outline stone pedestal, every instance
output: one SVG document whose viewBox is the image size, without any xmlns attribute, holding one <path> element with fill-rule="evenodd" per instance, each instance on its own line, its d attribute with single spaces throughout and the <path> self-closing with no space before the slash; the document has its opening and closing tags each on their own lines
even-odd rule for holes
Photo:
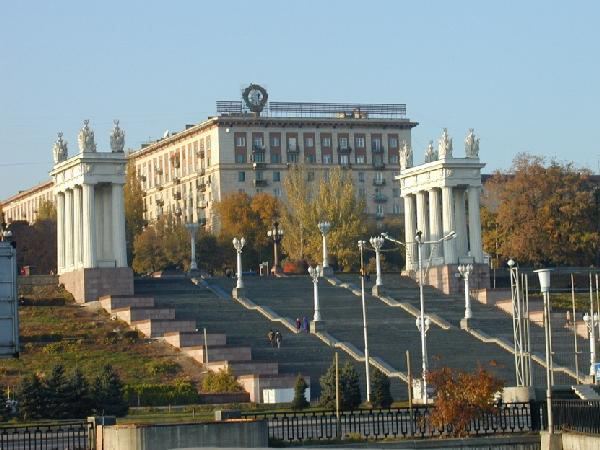
<svg viewBox="0 0 600 450">
<path fill-rule="evenodd" d="M 473 322 L 473 319 L 466 318 L 462 318 L 460 321 L 460 329 L 464 330 L 468 330 Z"/>
<path fill-rule="evenodd" d="M 535 387 L 515 386 L 511 386 L 503 388 L 502 395 L 502 399 L 503 403 L 525 403 L 536 399 Z"/>
<path fill-rule="evenodd" d="M 373 286 L 372 287 L 372 295 L 376 296 L 380 296 L 385 294 L 385 290 L 384 286 L 379 286 L 375 285 Z"/>
<path fill-rule="evenodd" d="M 447 294 L 455 294 L 460 293 L 464 294 L 464 282 L 462 278 L 455 276 L 458 272 L 458 264 L 445 264 L 447 265 L 435 266 L 423 271 L 427 274 L 424 277 L 425 284 L 432 286 Z M 473 271 L 469 277 L 470 290 L 475 291 L 490 288 L 489 271 L 489 267 L 484 264 L 473 264 Z M 415 270 L 402 272 L 407 275 L 418 281 L 418 275 Z"/>
<path fill-rule="evenodd" d="M 232 297 L 236 299 L 244 298 L 246 296 L 246 292 L 245 288 L 238 288 L 236 287 L 232 289 Z"/>
<path fill-rule="evenodd" d="M 321 320 L 317 321 L 312 320 L 310 323 L 310 332 L 313 333 L 325 331 L 325 322 Z"/>
<path fill-rule="evenodd" d="M 98 300 L 101 297 L 107 295 L 123 295 L 130 296 L 134 294 L 133 275 L 132 269 L 127 267 L 115 267 L 111 268 L 82 268 L 60 274 L 59 280 L 74 297 L 77 302 L 82 303 Z"/>
</svg>

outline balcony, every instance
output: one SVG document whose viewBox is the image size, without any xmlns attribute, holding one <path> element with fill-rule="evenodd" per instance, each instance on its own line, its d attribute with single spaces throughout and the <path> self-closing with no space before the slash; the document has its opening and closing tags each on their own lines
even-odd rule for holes
<svg viewBox="0 0 600 450">
<path fill-rule="evenodd" d="M 373 181 L 373 186 L 384 186 L 386 184 L 386 180 L 384 179 L 380 179 L 374 178 Z"/>
<path fill-rule="evenodd" d="M 378 212 L 376 213 L 375 214 L 375 218 L 379 220 L 384 219 L 385 216 L 384 213 Z"/>
<path fill-rule="evenodd" d="M 299 146 L 297 145 L 288 145 L 287 150 L 287 152 L 292 153 L 298 153 L 299 151 Z"/>
<path fill-rule="evenodd" d="M 253 182 L 254 186 L 257 187 L 265 187 L 269 184 L 268 183 L 266 179 L 257 180 L 256 178 Z"/>
<path fill-rule="evenodd" d="M 264 153 L 265 151 L 265 146 L 261 144 L 253 144 L 252 148 L 252 152 L 255 153 Z"/>
<path fill-rule="evenodd" d="M 373 197 L 374 201 L 377 203 L 383 203 L 387 202 L 388 199 L 387 196 L 386 196 L 382 194 L 375 194 Z"/>
<path fill-rule="evenodd" d="M 198 191 L 201 192 L 205 192 L 207 187 L 208 186 L 204 183 L 202 183 L 198 185 Z"/>
<path fill-rule="evenodd" d="M 266 162 L 262 161 L 256 161 L 258 162 L 253 162 L 253 170 L 261 170 L 265 169 L 266 165 Z"/>
<path fill-rule="evenodd" d="M 352 148 L 349 146 L 341 147 L 343 146 L 338 146 L 337 149 L 338 153 L 341 154 L 348 154 L 352 152 Z"/>
<path fill-rule="evenodd" d="M 375 169 L 385 169 L 385 163 L 381 161 L 374 161 L 372 164 Z"/>
<path fill-rule="evenodd" d="M 380 145 L 372 145 L 372 153 L 378 154 L 382 154 L 384 151 L 384 147 Z"/>
<path fill-rule="evenodd" d="M 346 170 L 350 170 L 352 168 L 352 164 L 349 162 L 340 162 L 340 165 L 342 169 Z"/>
<path fill-rule="evenodd" d="M 179 192 L 175 192 L 173 196 L 175 200 L 181 200 L 182 196 L 181 198 L 181 193 Z"/>
</svg>

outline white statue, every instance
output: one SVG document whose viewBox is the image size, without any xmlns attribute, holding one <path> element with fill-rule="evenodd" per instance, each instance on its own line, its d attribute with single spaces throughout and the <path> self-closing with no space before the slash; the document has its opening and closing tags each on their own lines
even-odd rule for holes
<svg viewBox="0 0 600 450">
<path fill-rule="evenodd" d="M 443 128 L 443 132 L 438 144 L 438 155 L 439 159 L 452 158 L 452 138 L 449 137 L 448 133 L 447 128 Z"/>
<path fill-rule="evenodd" d="M 78 142 L 79 148 L 81 152 L 96 152 L 96 145 L 94 139 L 94 133 L 89 126 L 89 119 L 84 120 L 84 125 L 80 131 L 78 135 Z"/>
<path fill-rule="evenodd" d="M 413 167 L 413 154 L 412 150 L 405 140 L 403 143 L 401 149 L 400 147 L 399 154 L 401 170 L 407 169 Z"/>
<path fill-rule="evenodd" d="M 466 158 L 479 158 L 479 145 L 480 139 L 474 135 L 474 128 L 470 128 L 467 136 L 465 139 L 465 154 Z"/>
<path fill-rule="evenodd" d="M 427 163 L 435 161 L 438 159 L 438 153 L 434 148 L 433 141 L 431 140 L 430 139 L 428 147 L 425 153 L 425 163 Z"/>
<path fill-rule="evenodd" d="M 54 163 L 57 164 L 64 161 L 68 159 L 68 155 L 67 142 L 63 138 L 63 133 L 58 131 L 58 137 L 52 148 L 53 154 Z"/>
<path fill-rule="evenodd" d="M 119 120 L 114 120 L 114 126 L 110 136 L 110 145 L 113 153 L 118 152 L 123 152 L 124 148 L 125 139 L 125 135 L 123 131 L 119 126 Z"/>
</svg>

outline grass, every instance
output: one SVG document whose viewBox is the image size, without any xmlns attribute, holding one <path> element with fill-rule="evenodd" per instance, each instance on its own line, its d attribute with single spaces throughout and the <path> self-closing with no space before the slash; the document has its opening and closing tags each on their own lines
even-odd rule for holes
<svg viewBox="0 0 600 450">
<path fill-rule="evenodd" d="M 107 363 L 113 366 L 126 384 L 153 383 L 171 383 L 183 379 L 199 382 L 201 367 L 168 345 L 144 338 L 131 330 L 126 323 L 112 320 L 106 312 L 93 310 L 76 304 L 68 292 L 58 288 L 49 289 L 45 287 L 37 292 L 28 292 L 21 297 L 19 309 L 21 350 L 19 359 L 0 360 L 0 384 L 14 388 L 24 376 L 33 373 L 43 376 L 48 375 L 56 364 L 62 364 L 68 373 L 76 367 L 80 368 L 88 379 L 93 379 Z"/>
</svg>

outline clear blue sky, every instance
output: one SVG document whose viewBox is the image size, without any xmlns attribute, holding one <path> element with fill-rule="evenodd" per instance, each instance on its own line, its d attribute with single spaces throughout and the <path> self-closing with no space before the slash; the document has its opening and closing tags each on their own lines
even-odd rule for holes
<svg viewBox="0 0 600 450">
<path fill-rule="evenodd" d="M 56 132 L 63 130 L 71 152 L 77 151 L 76 136 L 84 118 L 90 118 L 100 150 L 107 151 L 112 118 L 119 118 L 126 133 L 127 147 L 138 148 L 142 141 L 160 136 L 165 129 L 179 130 L 187 123 L 197 123 L 213 113 L 217 99 L 239 99 L 241 86 L 255 81 L 267 87 L 272 100 L 291 101 L 407 103 L 408 117 L 421 123 L 412 133 L 416 161 L 420 161 L 428 140 L 438 138 L 442 127 L 448 127 L 460 155 L 467 128 L 474 127 L 481 138 L 481 159 L 488 163 L 486 171 L 508 168 L 515 154 L 522 151 L 575 162 L 597 171 L 600 154 L 598 131 L 600 96 L 600 2 L 518 1 L 236 1 L 104 2 L 60 1 L 3 1 L 0 17 L 0 199 L 47 179 Z"/>
</svg>

